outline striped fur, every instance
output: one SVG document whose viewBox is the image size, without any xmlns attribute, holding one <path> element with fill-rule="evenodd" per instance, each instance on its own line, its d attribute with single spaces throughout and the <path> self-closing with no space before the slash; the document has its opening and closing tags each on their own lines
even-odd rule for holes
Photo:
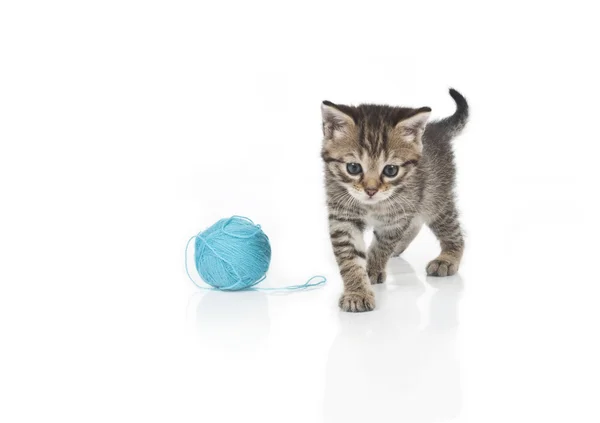
<svg viewBox="0 0 600 423">
<path fill-rule="evenodd" d="M 441 254 L 427 265 L 427 274 L 433 276 L 450 276 L 458 271 L 464 247 L 462 231 L 459 223 L 454 194 L 455 175 L 454 158 L 450 142 L 465 126 L 468 116 L 468 104 L 461 94 L 451 88 L 450 94 L 458 107 L 453 115 L 438 121 L 427 123 L 431 108 L 414 109 L 374 105 L 346 106 L 324 101 L 322 107 L 324 138 L 322 152 L 324 166 L 331 242 L 344 284 L 344 291 L 339 304 L 343 311 L 359 312 L 372 310 L 375 306 L 374 296 L 370 285 L 384 282 L 386 265 L 391 256 L 401 254 L 418 234 L 423 224 L 427 224 L 440 242 Z M 367 251 L 363 238 L 365 227 L 374 227 L 374 239 Z M 348 163 L 361 164 L 362 173 L 351 176 L 346 167 Z M 391 178 L 382 173 L 385 165 L 397 165 L 398 173 Z"/>
</svg>

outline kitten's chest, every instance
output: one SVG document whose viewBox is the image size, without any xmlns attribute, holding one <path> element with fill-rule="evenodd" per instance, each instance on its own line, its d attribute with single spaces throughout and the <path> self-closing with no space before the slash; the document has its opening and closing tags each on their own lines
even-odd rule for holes
<svg viewBox="0 0 600 423">
<path fill-rule="evenodd" d="M 376 211 L 370 211 L 366 214 L 365 219 L 367 226 L 373 228 L 377 228 L 385 226 L 392 226 L 400 222 L 400 215 L 394 214 L 388 214 Z"/>
<path fill-rule="evenodd" d="M 368 227 L 375 228 L 391 227 L 401 225 L 405 225 L 409 221 L 413 220 L 415 216 L 402 213 L 398 212 L 391 213 L 387 211 L 382 211 L 372 210 L 367 213 L 365 217 L 365 221 Z"/>
</svg>

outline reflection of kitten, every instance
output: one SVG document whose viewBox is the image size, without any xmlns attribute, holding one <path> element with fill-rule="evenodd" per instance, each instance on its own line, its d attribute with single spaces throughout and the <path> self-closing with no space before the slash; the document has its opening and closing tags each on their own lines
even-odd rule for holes
<svg viewBox="0 0 600 423">
<path fill-rule="evenodd" d="M 449 276 L 457 272 L 463 252 L 464 243 L 454 199 L 455 168 L 450 141 L 465 126 L 468 115 L 468 106 L 464 96 L 451 88 L 450 94 L 458 107 L 453 116 L 427 124 L 431 109 L 427 107 L 416 109 L 371 105 L 350 106 L 338 105 L 325 101 L 322 106 L 324 140 L 322 154 L 325 165 L 325 176 L 331 241 L 344 283 L 344 292 L 340 300 L 340 307 L 345 311 L 370 311 L 376 306 L 370 285 L 384 282 L 386 278 L 385 268 L 390 256 L 401 254 L 419 232 L 423 223 L 427 224 L 440 241 L 442 250 L 440 255 L 427 265 L 427 274 L 433 276 Z M 367 254 L 362 236 L 367 224 L 374 226 L 374 240 Z"/>
<path fill-rule="evenodd" d="M 460 414 L 461 404 L 460 364 L 456 349 L 458 326 L 458 313 L 463 284 L 458 275 L 439 284 L 430 283 L 435 289 L 426 291 L 425 286 L 414 273 L 403 273 L 400 278 L 394 271 L 395 283 L 377 287 L 379 300 L 377 313 L 364 314 L 359 316 L 340 314 L 340 329 L 331 347 L 327 361 L 326 382 L 324 398 L 325 423 L 347 423 L 373 421 L 380 423 L 405 422 L 433 423 L 450 420 Z M 400 259 L 406 269 L 411 267 Z"/>
</svg>

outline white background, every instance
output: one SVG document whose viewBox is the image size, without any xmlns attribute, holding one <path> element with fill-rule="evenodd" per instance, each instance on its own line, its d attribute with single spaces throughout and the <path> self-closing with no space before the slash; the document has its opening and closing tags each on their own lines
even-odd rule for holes
<svg viewBox="0 0 600 423">
<path fill-rule="evenodd" d="M 600 379 L 598 241 L 598 100 L 600 91 L 597 41 L 600 37 L 593 2 L 317 2 L 209 2 L 153 1 L 51 2 L 3 1 L 0 10 L 0 420 L 8 422 L 55 421 L 284 422 L 416 422 L 599 421 Z M 425 264 L 439 253 L 435 238 L 425 229 L 403 257 L 390 263 L 388 284 L 377 288 L 377 310 L 359 315 L 339 313 L 336 304 L 341 285 L 327 236 L 320 154 L 321 127 L 319 105 L 322 100 L 354 104 L 365 102 L 432 107 L 437 118 L 454 112 L 447 88 L 457 87 L 470 101 L 472 113 L 468 129 L 455 143 L 459 171 L 458 192 L 468 244 L 460 276 L 436 280 L 425 277 Z M 243 214 L 261 224 L 271 240 L 274 260 L 264 287 L 300 283 L 317 273 L 330 279 L 324 289 L 290 295 L 202 292 L 184 277 L 183 249 L 188 238 L 222 217 Z"/>
</svg>

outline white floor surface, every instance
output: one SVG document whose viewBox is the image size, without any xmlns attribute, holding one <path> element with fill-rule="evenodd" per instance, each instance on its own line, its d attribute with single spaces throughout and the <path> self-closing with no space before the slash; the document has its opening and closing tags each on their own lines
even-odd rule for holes
<svg viewBox="0 0 600 423">
<path fill-rule="evenodd" d="M 600 241 L 598 99 L 600 95 L 597 16 L 590 2 L 502 2 L 371 2 L 353 8 L 348 3 L 224 2 L 4 2 L 0 7 L 0 422 L 258 422 L 262 423 L 381 422 L 433 423 L 600 422 Z M 454 112 L 448 86 L 458 88 L 471 102 L 471 120 L 464 134 L 454 141 L 458 170 L 457 193 L 468 245 L 458 276 L 427 279 L 424 266 L 440 252 L 434 236 L 425 228 L 401 258 L 390 261 L 387 283 L 376 287 L 376 310 L 362 314 L 342 314 L 336 306 L 342 287 L 329 242 L 322 178 L 320 101 L 356 104 L 370 102 L 432 107 L 434 119 Z M 274 257 L 264 287 L 298 284 L 319 273 L 329 279 L 324 288 L 287 294 L 202 292 L 187 279 L 183 265 L 185 241 L 219 218 L 242 214 L 261 224 L 271 241 Z"/>
</svg>

